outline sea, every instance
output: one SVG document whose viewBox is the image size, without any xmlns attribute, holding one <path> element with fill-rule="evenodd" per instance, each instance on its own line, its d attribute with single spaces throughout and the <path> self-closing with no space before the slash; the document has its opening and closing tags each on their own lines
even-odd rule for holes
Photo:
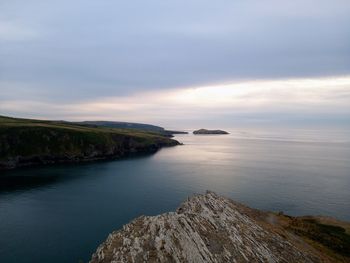
<svg viewBox="0 0 350 263">
<path fill-rule="evenodd" d="M 76 164 L 65 164 L 18 169 L 0 172 L 0 263 L 57 262 L 88 262 L 98 245 L 106 239 L 109 233 L 120 228 L 131 220 L 142 215 L 154 215 L 174 210 L 189 196 L 210 190 L 257 209 L 273 211 L 281 211 L 292 216 L 309 215 L 322 215 L 350 221 L 350 129 L 266 129 L 232 128 L 229 135 L 196 135 L 190 134 L 178 135 L 174 138 L 184 144 L 174 147 L 164 148 L 154 154 L 131 157 L 118 160 Z"/>
</svg>

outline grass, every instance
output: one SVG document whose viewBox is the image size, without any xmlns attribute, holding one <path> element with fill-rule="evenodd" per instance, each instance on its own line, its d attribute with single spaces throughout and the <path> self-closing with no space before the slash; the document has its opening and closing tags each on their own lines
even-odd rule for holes
<svg viewBox="0 0 350 263">
<path fill-rule="evenodd" d="M 134 136 L 150 137 L 161 136 L 161 134 L 153 132 L 149 132 L 140 130 L 130 129 L 109 128 L 103 127 L 94 127 L 87 125 L 70 124 L 70 123 L 59 121 L 41 120 L 27 119 L 23 119 L 0 116 L 0 129 L 12 127 L 38 127 L 55 128 L 86 132 L 96 132 L 115 133 Z"/>
<path fill-rule="evenodd" d="M 314 216 L 308 216 L 294 217 L 279 213 L 275 214 L 278 218 L 278 224 L 282 226 L 286 230 L 295 234 L 300 237 L 309 244 L 328 258 L 325 262 L 350 262 L 350 223 L 338 220 L 330 217 Z"/>
<path fill-rule="evenodd" d="M 36 156 L 40 158 L 44 156 L 53 156 L 61 158 L 88 158 L 89 156 L 96 155 L 102 157 L 105 155 L 122 155 L 129 151 L 140 151 L 152 147 L 176 145 L 176 141 L 169 139 L 158 133 L 144 131 L 132 129 L 124 129 L 97 127 L 73 124 L 60 121 L 54 121 L 23 119 L 0 116 L 0 160 L 13 160 L 19 156 L 23 158 Z"/>
<path fill-rule="evenodd" d="M 316 219 L 306 218 L 307 219 L 293 220 L 289 227 L 297 234 L 308 238 L 321 244 L 335 252 L 347 257 L 350 257 L 350 235 L 346 233 L 345 229 L 339 226 L 330 225 L 319 223 Z"/>
</svg>

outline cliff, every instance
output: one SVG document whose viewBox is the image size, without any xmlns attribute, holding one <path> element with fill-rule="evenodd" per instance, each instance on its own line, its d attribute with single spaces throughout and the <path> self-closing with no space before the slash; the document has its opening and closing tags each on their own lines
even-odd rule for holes
<svg viewBox="0 0 350 263">
<path fill-rule="evenodd" d="M 347 257 L 331 250 L 325 246 L 302 235 L 290 229 L 291 222 L 295 220 L 280 214 L 275 214 L 252 209 L 208 191 L 205 195 L 195 195 L 183 203 L 176 211 L 156 216 L 143 216 L 136 219 L 119 230 L 112 233 L 104 243 L 100 245 L 89 263 L 116 262 L 349 262 Z"/>
<path fill-rule="evenodd" d="M 118 158 L 134 153 L 143 153 L 156 152 L 160 147 L 178 145 L 178 142 L 157 133 L 134 130 L 97 127 L 90 127 L 82 125 L 75 125 L 64 122 L 46 121 L 9 118 L 0 116 L 0 169 L 6 169 L 41 164 L 68 162 L 79 162 L 105 159 Z"/>
</svg>

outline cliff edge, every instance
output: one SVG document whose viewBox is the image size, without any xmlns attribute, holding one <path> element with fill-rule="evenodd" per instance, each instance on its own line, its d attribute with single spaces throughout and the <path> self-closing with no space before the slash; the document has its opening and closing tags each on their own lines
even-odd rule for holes
<svg viewBox="0 0 350 263">
<path fill-rule="evenodd" d="M 143 216 L 138 218 L 126 225 L 120 230 L 112 233 L 104 243 L 100 245 L 92 257 L 90 263 L 103 262 L 346 262 L 347 258 L 340 257 L 338 261 L 332 258 L 332 254 L 328 254 L 321 250 L 314 247 L 303 237 L 297 235 L 285 225 L 287 218 L 283 215 L 264 212 L 249 208 L 224 197 L 219 196 L 212 192 L 208 192 L 203 195 L 195 195 L 183 203 L 176 211 L 155 216 Z"/>
<path fill-rule="evenodd" d="M 59 163 L 76 162 L 121 158 L 130 154 L 141 153 L 152 153 L 163 147 L 179 145 L 179 142 L 161 134 L 132 129 L 123 129 L 100 127 L 91 127 L 84 125 L 78 125 L 60 121 L 50 121 L 36 120 L 12 118 L 0 116 L 0 169 L 10 169 L 25 166 Z"/>
</svg>

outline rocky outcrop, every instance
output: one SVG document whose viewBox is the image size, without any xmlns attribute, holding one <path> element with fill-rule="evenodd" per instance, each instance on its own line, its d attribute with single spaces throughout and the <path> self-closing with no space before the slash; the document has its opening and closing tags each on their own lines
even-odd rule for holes
<svg viewBox="0 0 350 263">
<path fill-rule="evenodd" d="M 201 129 L 193 131 L 193 134 L 197 135 L 201 134 L 201 135 L 205 134 L 203 135 L 210 134 L 230 134 L 226 131 L 220 130 L 212 130 L 204 129 Z"/>
<path fill-rule="evenodd" d="M 315 249 L 302 238 L 287 230 L 279 221 L 279 215 L 267 213 L 252 209 L 226 198 L 219 196 L 212 192 L 208 192 L 204 195 L 195 195 L 183 203 L 176 211 L 156 216 L 143 216 L 138 218 L 126 225 L 120 230 L 112 233 L 104 243 L 98 247 L 97 251 L 92 256 L 91 263 L 114 262 L 334 262 L 331 258 Z"/>
</svg>

